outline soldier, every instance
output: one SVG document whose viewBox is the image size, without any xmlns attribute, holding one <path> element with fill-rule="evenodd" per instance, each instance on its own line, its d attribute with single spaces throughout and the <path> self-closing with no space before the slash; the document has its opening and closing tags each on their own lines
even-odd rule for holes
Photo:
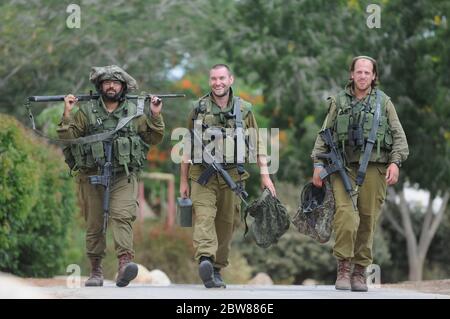
<svg viewBox="0 0 450 319">
<path fill-rule="evenodd" d="M 70 113 L 77 101 L 73 94 L 66 95 L 63 118 L 57 129 L 59 137 L 63 139 L 72 139 L 115 130 L 120 119 L 135 115 L 126 125 L 113 134 L 112 141 L 112 169 L 113 177 L 110 192 L 109 207 L 112 233 L 119 265 L 116 285 L 120 287 L 127 286 L 137 275 L 138 267 L 132 261 L 134 257 L 132 223 L 136 218 L 138 194 L 138 174 L 143 166 L 150 144 L 158 144 L 163 139 L 164 125 L 161 113 L 162 101 L 156 97 L 152 97 L 149 108 L 144 109 L 143 100 L 136 104 L 125 97 L 128 91 L 138 88 L 136 81 L 120 67 L 114 65 L 102 67 L 93 67 L 89 78 L 101 97 L 94 103 L 83 104 L 74 115 Z M 91 267 L 90 278 L 86 281 L 85 286 L 103 286 L 103 274 L 101 262 L 106 250 L 106 239 L 103 230 L 102 202 L 104 191 L 102 186 L 89 184 L 88 175 L 96 175 L 101 164 L 105 162 L 105 141 L 100 141 L 71 145 L 65 149 L 66 160 L 71 168 L 79 171 L 77 178 L 84 216 L 87 223 L 86 240 L 87 255 L 90 259 Z"/>
<path fill-rule="evenodd" d="M 239 222 L 241 200 L 226 184 L 224 180 L 217 174 L 212 175 L 205 187 L 196 182 L 206 168 L 199 163 L 190 164 L 184 160 L 181 165 L 180 193 L 183 198 L 189 197 L 190 192 L 188 180 L 191 179 L 191 195 L 194 212 L 193 242 L 195 253 L 194 257 L 199 263 L 199 274 L 206 288 L 225 288 L 225 284 L 219 271 L 228 265 L 228 261 L 232 236 L 235 226 L 235 220 Z M 212 128 L 229 128 L 235 129 L 237 125 L 236 117 L 231 114 L 236 103 L 240 103 L 240 109 L 242 116 L 243 129 L 251 128 L 258 129 L 256 121 L 251 109 L 251 104 L 234 96 L 232 86 L 234 79 L 229 67 L 224 64 L 216 64 L 209 70 L 209 84 L 212 91 L 201 98 L 196 104 L 189 116 L 188 128 L 193 129 L 195 121 Z M 261 183 L 275 196 L 275 188 L 268 173 L 265 149 L 259 140 L 257 154 L 258 164 L 261 170 Z M 240 169 L 235 157 L 231 162 L 228 158 L 223 165 L 235 182 L 244 182 L 249 176 L 248 172 Z"/>
<path fill-rule="evenodd" d="M 373 238 L 377 220 L 386 196 L 386 187 L 397 183 L 399 176 L 399 169 L 409 153 L 406 137 L 393 104 L 388 96 L 376 87 L 378 74 L 377 64 L 374 59 L 366 56 L 358 56 L 352 60 L 350 68 L 350 79 L 345 89 L 329 99 L 329 110 L 322 129 L 332 128 L 334 140 L 343 156 L 354 190 L 358 180 L 358 174 L 362 175 L 363 182 L 358 191 L 351 199 L 344 187 L 342 180 L 338 174 L 330 175 L 336 208 L 333 224 L 336 238 L 333 253 L 337 260 L 337 279 L 334 288 L 342 290 L 367 291 L 366 276 L 366 267 L 372 263 L 373 258 L 372 254 Z M 323 182 L 319 176 L 325 164 L 317 155 L 327 151 L 324 142 L 318 135 L 311 156 L 314 162 L 313 184 L 317 187 L 322 187 Z M 368 162 L 366 171 L 362 173 L 359 169 L 364 161 Z M 379 118 L 379 124 L 371 135 L 372 125 Z M 380 118 L 376 114 L 377 104 L 380 104 Z M 373 144 L 369 147 L 368 138 Z M 353 206 L 352 199 L 357 204 Z"/>
</svg>

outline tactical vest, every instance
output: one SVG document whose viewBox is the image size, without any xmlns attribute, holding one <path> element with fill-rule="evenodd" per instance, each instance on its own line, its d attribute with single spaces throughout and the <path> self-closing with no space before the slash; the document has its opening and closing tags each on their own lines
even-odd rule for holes
<svg viewBox="0 0 450 319">
<path fill-rule="evenodd" d="M 364 146 L 372 127 L 376 105 L 376 95 L 374 94 L 370 97 L 368 110 L 364 117 L 365 104 L 368 100 L 368 97 L 362 101 L 358 101 L 352 108 L 352 99 L 345 91 L 341 91 L 336 97 L 337 114 L 336 118 L 334 131 L 336 132 L 335 141 L 345 153 L 345 147 L 354 146 L 349 139 L 351 125 L 358 125 L 361 129 L 364 142 L 360 149 L 362 151 L 364 150 Z M 379 126 L 378 125 L 376 136 L 377 144 L 377 159 L 380 158 L 380 151 L 384 150 L 391 151 L 393 142 L 392 133 L 390 129 L 387 116 L 386 105 L 390 98 L 383 92 L 381 91 L 381 114 Z"/>
<path fill-rule="evenodd" d="M 138 134 L 136 125 L 132 119 L 113 136 L 113 153 L 112 157 L 113 173 L 120 173 L 124 172 L 128 175 L 130 171 L 138 171 L 142 168 L 150 146 L 144 142 Z M 91 143 L 69 145 L 64 149 L 64 153 L 67 163 L 72 170 L 80 170 L 85 171 L 101 167 L 105 161 L 105 157 L 103 141 L 99 141 Z M 120 118 L 114 113 L 108 114 L 99 100 L 97 104 L 84 104 L 80 106 L 80 111 L 84 113 L 88 120 L 88 125 L 86 135 L 91 135 L 111 131 L 115 129 Z M 136 114 L 137 110 L 137 105 L 130 101 L 128 99 L 123 106 L 121 116 L 124 117 Z"/>
<path fill-rule="evenodd" d="M 224 111 L 217 107 L 213 107 L 213 102 L 206 95 L 199 100 L 197 105 L 194 110 L 194 114 L 192 120 L 193 122 L 200 120 L 209 128 L 213 130 L 217 130 L 222 132 L 223 144 L 224 149 L 222 150 L 224 158 L 223 159 L 223 163 L 228 164 L 237 164 L 237 143 L 235 134 L 232 136 L 226 134 L 232 131 L 227 129 L 233 129 L 233 133 L 236 126 L 236 122 L 235 117 L 232 113 L 234 108 L 235 98 L 233 98 L 233 103 L 231 109 L 227 106 Z M 246 124 L 244 120 L 251 108 L 251 104 L 241 99 L 241 103 L 242 125 L 245 133 L 246 128 Z M 203 134 L 205 145 L 212 141 L 209 139 L 205 139 L 205 134 Z M 231 138 L 235 142 L 231 144 Z M 244 143 L 248 144 L 246 139 Z M 190 154 L 194 154 L 193 150 Z"/>
</svg>

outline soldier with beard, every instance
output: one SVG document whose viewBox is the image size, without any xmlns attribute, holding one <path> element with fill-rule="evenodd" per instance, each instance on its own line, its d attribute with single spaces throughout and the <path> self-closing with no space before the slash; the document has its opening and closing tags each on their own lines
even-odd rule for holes
<svg viewBox="0 0 450 319">
<path fill-rule="evenodd" d="M 340 151 L 353 187 L 357 192 L 350 198 L 338 173 L 331 175 L 331 182 L 335 203 L 335 211 L 333 227 L 336 236 L 332 254 L 337 258 L 337 276 L 335 288 L 339 290 L 367 291 L 366 276 L 366 267 L 372 264 L 373 258 L 372 250 L 374 234 L 380 212 L 385 199 L 387 186 L 396 184 L 399 178 L 399 170 L 403 161 L 407 159 L 409 152 L 407 140 L 394 106 L 389 97 L 377 87 L 378 71 L 376 60 L 367 56 L 357 56 L 352 61 L 350 67 L 350 79 L 344 90 L 329 98 L 329 110 L 322 129 L 331 129 L 335 143 Z M 321 173 L 326 163 L 320 155 L 328 151 L 324 141 L 318 135 L 311 156 L 314 162 L 313 184 L 320 189 L 323 185 Z M 356 208 L 352 203 L 356 203 Z"/>
<path fill-rule="evenodd" d="M 110 192 L 109 208 L 110 224 L 119 263 L 116 285 L 122 288 L 137 276 L 138 266 L 132 262 L 134 257 L 132 223 L 136 219 L 138 188 L 138 174 L 142 168 L 150 144 L 158 144 L 163 139 L 164 125 L 161 113 L 162 101 L 156 97 L 152 97 L 150 107 L 144 108 L 143 114 L 139 115 L 137 105 L 126 98 L 126 94 L 137 87 L 136 80 L 118 66 L 93 67 L 90 78 L 100 96 L 97 101 L 81 105 L 76 113 L 72 116 L 71 111 L 78 100 L 71 93 L 64 98 L 65 106 L 62 120 L 58 127 L 58 134 L 61 139 L 70 139 L 89 136 L 114 130 L 121 119 L 134 115 L 137 115 L 112 136 L 112 169 L 113 177 Z M 103 286 L 103 274 L 101 262 L 105 255 L 106 247 L 106 238 L 103 232 L 103 214 L 102 203 L 104 190 L 103 186 L 90 184 L 88 176 L 97 174 L 101 166 L 105 162 L 104 141 L 98 141 L 89 143 L 72 145 L 65 149 L 66 161 L 74 163 L 71 169 L 79 171 L 77 177 L 82 212 L 87 223 L 86 240 L 86 247 L 91 266 L 91 275 L 84 285 L 89 286 Z"/>
</svg>

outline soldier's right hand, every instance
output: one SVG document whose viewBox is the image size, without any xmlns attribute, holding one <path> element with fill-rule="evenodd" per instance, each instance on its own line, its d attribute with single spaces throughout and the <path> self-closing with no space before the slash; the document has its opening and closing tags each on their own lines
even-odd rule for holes
<svg viewBox="0 0 450 319">
<path fill-rule="evenodd" d="M 315 167 L 314 169 L 312 182 L 315 187 L 321 188 L 323 186 L 323 182 L 321 178 L 320 177 L 320 172 L 324 169 L 321 167 Z"/>
<path fill-rule="evenodd" d="M 180 196 L 183 198 L 188 198 L 190 194 L 189 194 L 190 192 L 189 187 L 189 183 L 186 181 L 181 181 L 180 184 Z"/>
<path fill-rule="evenodd" d="M 64 97 L 64 104 L 65 102 L 64 109 L 64 116 L 68 116 L 70 112 L 71 112 L 75 105 L 78 100 L 74 95 L 70 94 L 69 94 Z"/>
</svg>

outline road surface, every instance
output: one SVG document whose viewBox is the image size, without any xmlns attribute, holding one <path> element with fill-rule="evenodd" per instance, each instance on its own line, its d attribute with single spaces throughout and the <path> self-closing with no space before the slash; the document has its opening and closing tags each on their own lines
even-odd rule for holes
<svg viewBox="0 0 450 319">
<path fill-rule="evenodd" d="M 254 286 L 244 285 L 228 285 L 226 289 L 207 289 L 200 285 L 192 285 L 174 284 L 167 286 L 155 286 L 139 284 L 131 284 L 127 287 L 123 288 L 117 288 L 113 282 L 107 282 L 104 287 L 92 287 L 70 288 L 63 286 L 33 287 L 36 291 L 51 298 L 60 298 L 64 299 L 69 298 L 89 299 L 93 298 L 110 299 L 190 299 L 302 299 L 450 299 L 450 295 L 417 292 L 417 291 L 386 288 L 372 288 L 367 292 L 336 291 L 333 286 L 323 285 L 313 286 L 291 285 Z"/>
</svg>

